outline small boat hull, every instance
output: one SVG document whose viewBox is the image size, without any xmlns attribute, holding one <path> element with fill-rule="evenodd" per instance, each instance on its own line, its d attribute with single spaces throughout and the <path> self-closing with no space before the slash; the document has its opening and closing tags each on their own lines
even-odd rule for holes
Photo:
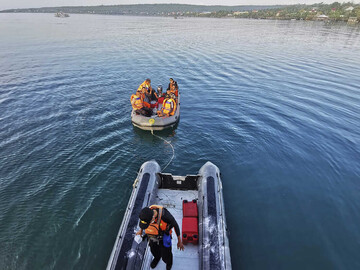
<svg viewBox="0 0 360 270">
<path fill-rule="evenodd" d="M 127 207 L 124 216 L 117 238 L 107 266 L 107 270 L 124 269 L 149 269 L 152 257 L 147 241 L 143 241 L 138 244 L 134 239 L 136 233 L 139 229 L 138 224 L 139 220 L 138 215 L 142 208 L 155 204 L 162 205 L 170 211 L 178 222 L 180 229 L 182 225 L 182 200 L 196 200 L 199 210 L 198 215 L 199 241 L 198 245 L 186 244 L 184 252 L 176 249 L 177 238 L 174 234 L 172 242 L 173 260 L 173 270 L 182 269 L 231 269 L 231 263 L 227 228 L 226 224 L 221 181 L 219 169 L 210 162 L 204 164 L 197 175 L 175 176 L 169 174 L 161 173 L 161 169 L 157 162 L 153 160 L 144 163 L 140 169 Z"/>
<path fill-rule="evenodd" d="M 178 98 L 178 103 L 176 107 L 176 111 L 174 115 L 173 116 L 165 117 L 158 117 L 156 113 L 156 108 L 153 109 L 154 116 L 148 117 L 141 115 L 136 114 L 134 110 L 132 110 L 131 117 L 132 122 L 134 126 L 143 130 L 163 130 L 169 128 L 173 128 L 179 122 L 180 118 L 180 95 Z"/>
</svg>

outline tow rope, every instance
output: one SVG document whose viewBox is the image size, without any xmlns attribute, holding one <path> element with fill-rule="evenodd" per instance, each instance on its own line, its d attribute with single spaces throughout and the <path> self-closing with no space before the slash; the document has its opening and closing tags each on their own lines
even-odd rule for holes
<svg viewBox="0 0 360 270">
<path fill-rule="evenodd" d="M 171 146 L 172 150 L 172 156 L 169 161 L 166 165 L 161 171 L 162 173 L 165 170 L 172 161 L 174 157 L 175 153 L 173 145 L 171 144 L 172 143 L 159 136 L 155 134 L 154 134 L 153 130 L 151 130 L 151 134 L 156 137 L 162 140 Z"/>
</svg>

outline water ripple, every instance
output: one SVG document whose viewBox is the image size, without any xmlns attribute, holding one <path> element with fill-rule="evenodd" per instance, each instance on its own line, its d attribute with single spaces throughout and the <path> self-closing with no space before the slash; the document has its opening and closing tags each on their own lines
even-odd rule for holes
<svg viewBox="0 0 360 270">
<path fill-rule="evenodd" d="M 327 25 L 320 22 L 301 22 L 250 20 L 219 20 L 192 18 L 185 19 L 74 15 L 61 23 L 50 14 L 0 14 L 5 20 L 0 27 L 5 40 L 0 45 L 0 172 L 0 239 L 4 246 L 0 251 L 0 269 L 73 269 L 77 268 L 100 269 L 105 267 L 140 165 L 147 160 L 156 159 L 163 167 L 173 153 L 169 146 L 149 133 L 134 128 L 131 123 L 129 97 L 146 77 L 151 77 L 153 87 L 161 83 L 165 89 L 171 76 L 177 80 L 181 89 L 182 114 L 178 129 L 157 133 L 171 142 L 175 149 L 175 159 L 166 170 L 175 174 L 195 173 L 208 159 L 218 165 L 222 172 L 226 208 L 232 213 L 227 219 L 232 236 L 230 242 L 232 254 L 241 254 L 241 260 L 232 256 L 233 269 L 252 268 L 264 269 L 275 261 L 287 269 L 320 268 L 356 268 L 360 233 L 355 226 L 360 222 L 358 196 L 360 128 L 359 55 L 356 50 L 360 41 L 359 30 L 343 25 Z M 296 265 L 289 259 L 291 254 L 308 263 Z"/>
</svg>

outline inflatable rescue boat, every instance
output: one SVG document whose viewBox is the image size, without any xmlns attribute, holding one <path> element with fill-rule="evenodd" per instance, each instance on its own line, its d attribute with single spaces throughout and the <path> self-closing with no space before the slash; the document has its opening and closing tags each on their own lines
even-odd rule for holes
<svg viewBox="0 0 360 270">
<path fill-rule="evenodd" d="M 228 236 L 219 168 L 210 162 L 204 164 L 197 175 L 176 176 L 166 173 L 161 173 L 161 169 L 157 162 L 153 160 L 144 163 L 139 170 L 138 176 L 133 185 L 133 190 L 107 266 L 107 270 L 123 269 L 131 270 L 150 269 L 150 264 L 153 258 L 147 240 L 135 241 L 135 235 L 139 228 L 139 214 L 142 208 L 152 205 L 161 205 L 169 210 L 179 225 L 185 250 L 181 251 L 177 249 L 177 238 L 174 231 L 172 234 L 173 270 L 187 269 L 218 270 L 231 269 L 231 263 Z M 160 261 L 156 269 L 165 269 L 165 264 Z"/>
<path fill-rule="evenodd" d="M 174 127 L 178 122 L 180 118 L 180 95 L 178 95 L 177 100 L 176 109 L 174 115 L 167 117 L 159 117 L 156 112 L 161 109 L 161 104 L 154 106 L 152 106 L 153 114 L 152 116 L 148 117 L 138 114 L 133 110 L 132 109 L 131 118 L 133 125 L 141 129 L 146 130 L 161 130 Z"/>
</svg>

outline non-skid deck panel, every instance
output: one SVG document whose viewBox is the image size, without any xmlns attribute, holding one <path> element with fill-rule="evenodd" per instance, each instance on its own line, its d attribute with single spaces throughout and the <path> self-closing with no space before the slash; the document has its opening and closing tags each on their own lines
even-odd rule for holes
<svg viewBox="0 0 360 270">
<path fill-rule="evenodd" d="M 174 217 L 178 223 L 181 234 L 182 222 L 182 201 L 185 200 L 192 201 L 190 200 L 198 199 L 198 191 L 186 191 L 163 189 L 159 189 L 156 204 L 161 205 L 167 208 Z M 177 250 L 177 237 L 175 232 L 173 229 L 172 238 L 173 266 L 171 270 L 181 270 L 185 269 L 190 270 L 195 269 L 199 269 L 199 245 L 195 245 L 191 244 L 184 245 L 185 249 L 184 251 Z M 152 256 L 149 247 L 147 249 L 145 257 L 147 260 L 145 269 L 150 269 L 150 263 L 153 257 Z M 165 270 L 166 266 L 164 262 L 160 261 L 158 265 L 155 269 L 160 270 Z"/>
</svg>

